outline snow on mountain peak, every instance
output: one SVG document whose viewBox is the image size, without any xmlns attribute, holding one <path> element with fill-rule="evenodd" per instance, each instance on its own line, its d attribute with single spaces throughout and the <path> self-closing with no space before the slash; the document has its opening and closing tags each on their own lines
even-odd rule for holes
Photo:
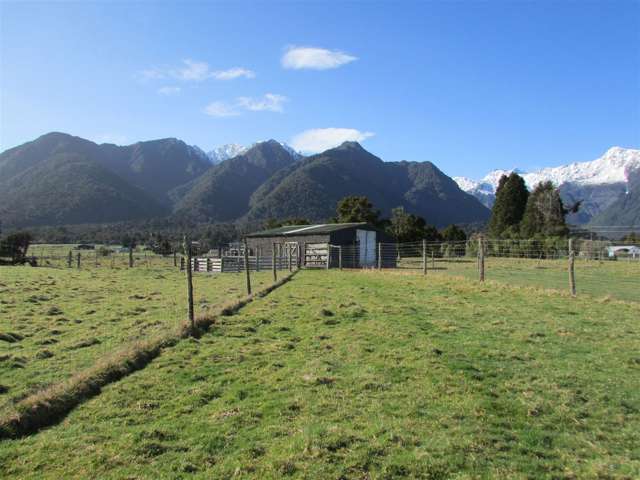
<svg viewBox="0 0 640 480">
<path fill-rule="evenodd" d="M 490 172 L 482 179 L 478 181 L 463 177 L 453 177 L 461 189 L 470 193 L 475 192 L 488 194 L 495 193 L 500 179 L 502 175 L 508 175 L 514 171 L 522 176 L 530 190 L 542 181 L 552 181 L 557 187 L 567 183 L 578 185 L 598 185 L 618 183 L 627 183 L 630 173 L 640 169 L 640 150 L 634 149 L 627 149 L 620 147 L 612 147 L 600 158 L 585 162 L 575 162 L 564 166 L 544 168 L 530 173 L 525 173 L 516 169 L 508 170 L 495 170 Z"/>
<path fill-rule="evenodd" d="M 258 142 L 255 142 L 248 147 L 233 143 L 229 144 L 226 144 L 216 147 L 207 154 L 212 163 L 216 164 L 244 153 L 254 146 L 260 143 L 265 143 L 262 141 Z M 291 154 L 293 158 L 297 160 L 303 156 L 287 144 L 282 142 L 278 142 L 281 146 Z"/>
<path fill-rule="evenodd" d="M 245 152 L 248 148 L 238 144 L 233 143 L 229 144 L 226 144 L 216 147 L 208 153 L 208 157 L 212 163 L 216 164 L 226 160 L 232 158 Z"/>
</svg>

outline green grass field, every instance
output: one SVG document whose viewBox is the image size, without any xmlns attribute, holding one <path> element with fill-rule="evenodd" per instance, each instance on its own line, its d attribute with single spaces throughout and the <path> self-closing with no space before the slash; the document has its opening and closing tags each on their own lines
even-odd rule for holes
<svg viewBox="0 0 640 480">
<path fill-rule="evenodd" d="M 575 274 L 578 295 L 586 294 L 595 298 L 609 297 L 620 300 L 640 302 L 640 261 L 590 261 L 579 259 L 575 261 Z M 540 287 L 565 292 L 569 292 L 568 260 L 564 259 L 556 260 L 541 260 L 510 258 L 488 257 L 485 260 L 485 275 L 487 280 L 492 280 L 512 285 Z M 428 262 L 428 270 L 434 275 L 457 275 L 476 280 L 478 276 L 476 259 L 463 258 L 449 260 L 437 259 L 433 269 L 431 261 Z M 400 265 L 417 270 L 421 268 L 421 259 L 409 258 L 402 261 Z"/>
<path fill-rule="evenodd" d="M 548 291 L 489 282 L 485 284 L 446 275 L 423 276 L 397 272 L 301 271 L 291 282 L 222 321 L 201 338 L 185 340 L 165 352 L 144 369 L 104 388 L 101 394 L 74 410 L 59 424 L 26 438 L 0 442 L 0 478 L 421 478 L 639 478 L 640 469 L 640 304 L 586 296 L 573 298 Z M 2 276 L 3 289 L 15 287 Z"/>
<path fill-rule="evenodd" d="M 121 269 L 102 268 L 85 270 L 20 267 L 0 267 L 0 391 L 6 391 L 0 397 L 0 415 L 15 401 L 54 382 L 62 380 L 79 370 L 90 366 L 103 356 L 137 340 L 148 338 L 176 327 L 185 319 L 187 310 L 185 274 L 172 267 Z M 230 299 L 246 295 L 244 275 L 239 274 L 212 275 L 195 274 L 194 281 L 196 312 L 200 313 Z M 271 273 L 263 272 L 254 276 L 255 287 L 264 286 L 271 278 Z"/>
</svg>

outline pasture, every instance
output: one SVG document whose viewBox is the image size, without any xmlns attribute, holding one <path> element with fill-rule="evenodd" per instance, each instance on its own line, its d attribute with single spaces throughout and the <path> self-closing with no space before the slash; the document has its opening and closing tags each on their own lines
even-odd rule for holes
<svg viewBox="0 0 640 480">
<path fill-rule="evenodd" d="M 76 408 L 61 423 L 24 438 L 0 441 L 0 477 L 9 478 L 638 478 L 640 469 L 640 304 L 585 294 L 574 298 L 552 291 L 491 281 L 481 284 L 463 276 L 450 276 L 434 270 L 424 277 L 413 271 L 300 271 L 295 279 L 229 317 L 221 317 L 204 336 L 180 341 L 141 370 L 103 388 L 101 394 Z M 0 297 L 4 323 L 7 311 L 13 320 L 0 328 L 27 333 L 18 343 L 0 342 L 1 353 L 12 358 L 2 363 L 2 382 L 10 387 L 0 398 L 27 391 L 26 381 L 45 383 L 89 363 L 113 346 L 179 320 L 185 309 L 176 304 L 185 277 L 176 271 L 145 269 L 118 271 L 118 285 L 110 283 L 115 271 L 81 271 L 17 268 L 2 269 Z M 195 276 L 198 304 L 210 305 L 229 295 L 243 295 L 242 275 L 227 274 L 220 276 Z M 92 347 L 73 349 L 69 347 L 92 336 L 102 341 Z M 53 329 L 61 330 L 58 343 L 38 345 Z M 26 358 L 23 367 L 9 367 L 17 356 Z M 35 357 L 45 347 L 54 354 L 48 358 Z M 47 296 L 47 301 L 25 302 L 33 295 Z M 61 315 L 46 315 L 52 305 L 62 309 Z M 89 304 L 89 297 L 96 297 L 102 309 Z M 132 314 L 139 305 L 146 311 Z"/>
<path fill-rule="evenodd" d="M 90 366 L 107 353 L 117 350 L 132 342 L 149 338 L 175 328 L 184 321 L 187 309 L 185 273 L 169 266 L 156 268 L 129 268 L 65 269 L 21 267 L 0 267 L 0 393 L 0 415 L 12 403 L 31 393 L 68 377 L 77 371 Z M 222 276 L 198 275 L 194 277 L 196 312 L 203 313 L 222 302 L 242 297 L 246 294 L 244 278 L 241 274 L 229 274 Z M 257 289 L 271 280 L 269 272 L 254 274 L 254 281 Z"/>
</svg>

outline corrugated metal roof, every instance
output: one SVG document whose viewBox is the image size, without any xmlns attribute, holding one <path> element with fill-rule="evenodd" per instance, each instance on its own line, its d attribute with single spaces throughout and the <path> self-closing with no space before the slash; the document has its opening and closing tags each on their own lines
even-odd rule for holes
<svg viewBox="0 0 640 480">
<path fill-rule="evenodd" d="M 367 223 L 335 223 L 333 224 L 303 225 L 289 225 L 257 232 L 247 235 L 247 237 L 260 237 L 283 236 L 296 236 L 326 234 L 336 231 L 356 227 L 369 227 L 372 229 Z"/>
</svg>

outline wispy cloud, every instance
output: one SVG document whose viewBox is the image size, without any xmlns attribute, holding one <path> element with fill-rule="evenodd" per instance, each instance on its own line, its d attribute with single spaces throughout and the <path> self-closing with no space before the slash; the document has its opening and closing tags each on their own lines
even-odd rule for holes
<svg viewBox="0 0 640 480">
<path fill-rule="evenodd" d="M 294 136 L 289 143 L 296 150 L 307 153 L 314 153 L 321 152 L 339 145 L 346 141 L 354 141 L 361 142 L 375 135 L 371 132 L 363 132 L 356 129 L 344 128 L 319 128 L 317 129 L 311 129 L 304 131 L 299 134 Z"/>
<path fill-rule="evenodd" d="M 159 88 L 157 91 L 158 94 L 166 96 L 177 95 L 181 92 L 181 87 L 175 86 L 166 86 Z"/>
<path fill-rule="evenodd" d="M 229 117 L 241 115 L 242 111 L 268 111 L 280 113 L 284 111 L 284 103 L 288 101 L 287 97 L 283 95 L 270 93 L 267 93 L 261 97 L 256 98 L 252 97 L 237 97 L 233 102 L 215 101 L 206 106 L 204 111 L 207 115 L 215 117 Z"/>
<path fill-rule="evenodd" d="M 242 67 L 235 67 L 225 70 L 212 70 L 210 66 L 207 62 L 185 59 L 180 67 L 175 67 L 171 68 L 167 67 L 162 68 L 156 67 L 142 70 L 135 75 L 138 80 L 143 81 L 166 79 L 175 79 L 187 82 L 201 82 L 208 79 L 225 80 L 231 80 L 239 78 L 243 78 L 250 79 L 255 78 L 255 74 L 252 70 Z"/>
<path fill-rule="evenodd" d="M 240 97 L 237 100 L 237 105 L 242 108 L 252 111 L 264 111 L 283 112 L 283 105 L 288 99 L 287 97 L 278 94 L 267 93 L 262 98 Z"/>
<path fill-rule="evenodd" d="M 204 110 L 204 113 L 210 116 L 215 117 L 231 117 L 240 115 L 240 111 L 238 110 L 236 106 L 227 104 L 227 103 L 220 101 L 214 101 L 207 105 Z"/>
<path fill-rule="evenodd" d="M 230 80 L 238 78 L 243 78 L 250 79 L 255 78 L 255 73 L 251 70 L 240 67 L 235 67 L 230 69 L 213 72 L 213 77 L 218 80 Z"/>
<path fill-rule="evenodd" d="M 357 60 L 357 57 L 351 55 L 341 51 L 312 47 L 302 47 L 290 46 L 286 51 L 281 60 L 282 67 L 289 69 L 307 69 L 322 70 L 333 69 Z"/>
</svg>

